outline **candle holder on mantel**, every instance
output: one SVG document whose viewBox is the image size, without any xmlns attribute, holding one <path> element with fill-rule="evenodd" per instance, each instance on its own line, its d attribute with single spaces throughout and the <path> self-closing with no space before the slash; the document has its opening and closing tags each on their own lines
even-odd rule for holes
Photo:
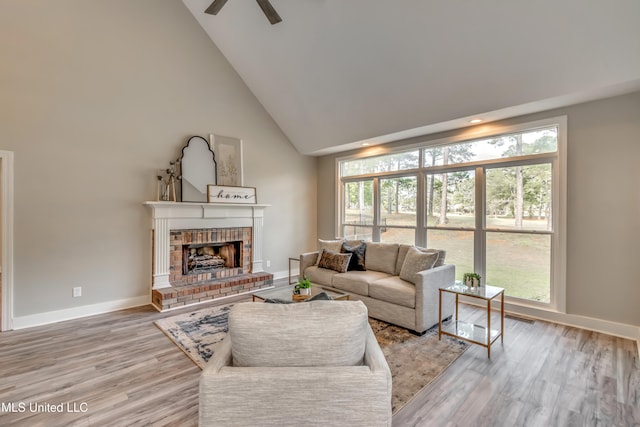
<svg viewBox="0 0 640 427">
<path fill-rule="evenodd" d="M 163 171 L 160 171 L 157 176 L 157 201 L 177 201 L 176 193 L 175 184 L 176 179 L 181 179 L 181 177 L 177 175 L 176 171 L 177 161 L 170 161 L 170 167 Z M 166 180 L 162 174 L 167 174 Z"/>
</svg>

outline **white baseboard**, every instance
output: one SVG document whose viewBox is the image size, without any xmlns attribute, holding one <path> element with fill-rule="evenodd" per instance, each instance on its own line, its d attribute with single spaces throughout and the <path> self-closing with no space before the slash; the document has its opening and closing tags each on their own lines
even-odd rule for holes
<svg viewBox="0 0 640 427">
<path fill-rule="evenodd" d="M 33 327 L 100 314 L 129 308 L 146 305 L 151 305 L 158 310 L 158 307 L 152 304 L 150 295 L 95 304 L 48 312 L 16 317 L 12 319 L 11 329 L 15 330 Z M 289 274 L 288 270 L 273 272 L 274 280 L 288 278 Z M 292 270 L 292 274 L 298 275 L 298 270 Z M 179 309 L 185 307 L 175 307 Z M 203 301 L 205 303 L 212 301 Z"/>
<path fill-rule="evenodd" d="M 514 313 L 536 318 L 554 323 L 566 325 L 597 332 L 637 341 L 640 336 L 640 327 L 636 326 L 578 315 L 569 314 L 513 305 L 505 303 L 505 310 Z"/>
<path fill-rule="evenodd" d="M 533 307 L 523 306 L 505 302 L 505 312 L 550 322 L 606 334 L 636 341 L 640 356 L 640 327 L 636 326 L 583 316 L 556 312 Z M 484 307 L 471 299 L 465 299 L 464 302 L 473 305 Z M 497 309 L 494 304 L 492 310 Z"/>
<path fill-rule="evenodd" d="M 24 316 L 14 317 L 12 324 L 12 329 L 16 330 L 80 318 L 124 309 L 151 304 L 151 295 L 130 298 L 89 305 L 54 311 Z"/>
<path fill-rule="evenodd" d="M 276 280 L 286 278 L 290 277 L 289 276 L 289 271 L 287 270 L 282 270 L 284 271 L 270 272 L 274 276 L 273 279 Z M 300 269 L 296 268 L 291 270 L 291 274 L 292 276 L 296 276 L 299 274 L 299 270 Z"/>
</svg>

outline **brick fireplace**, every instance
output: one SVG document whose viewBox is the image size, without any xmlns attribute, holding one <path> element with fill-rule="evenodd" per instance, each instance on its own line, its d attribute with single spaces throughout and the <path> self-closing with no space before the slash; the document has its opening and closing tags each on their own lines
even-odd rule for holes
<svg viewBox="0 0 640 427">
<path fill-rule="evenodd" d="M 251 271 L 252 227 L 235 227 L 229 228 L 194 229 L 190 230 L 170 230 L 170 273 L 169 280 L 172 286 L 181 286 L 210 280 L 236 276 Z"/>
<path fill-rule="evenodd" d="M 262 233 L 264 205 L 157 202 L 146 202 L 153 214 L 152 304 L 160 311 L 253 291 L 272 286 L 274 276 L 262 270 Z"/>
</svg>

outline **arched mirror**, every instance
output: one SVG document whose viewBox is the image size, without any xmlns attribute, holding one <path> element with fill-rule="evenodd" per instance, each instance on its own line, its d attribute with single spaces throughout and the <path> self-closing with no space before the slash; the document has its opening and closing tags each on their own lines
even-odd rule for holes
<svg viewBox="0 0 640 427">
<path fill-rule="evenodd" d="M 199 136 L 193 136 L 188 141 L 182 151 L 181 164 L 181 193 L 183 202 L 207 202 L 207 185 L 211 184 L 213 185 L 217 184 L 216 178 L 217 166 L 214 153 L 211 149 L 207 140 Z"/>
</svg>

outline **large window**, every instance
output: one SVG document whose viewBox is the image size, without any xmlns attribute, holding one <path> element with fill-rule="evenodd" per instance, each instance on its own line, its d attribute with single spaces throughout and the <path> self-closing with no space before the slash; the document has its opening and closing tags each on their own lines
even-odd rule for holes
<svg viewBox="0 0 640 427">
<path fill-rule="evenodd" d="M 486 283 L 505 288 L 507 296 L 511 301 L 544 306 L 564 310 L 564 237 L 561 206 L 564 206 L 565 165 L 564 117 L 510 128 L 478 138 L 466 140 L 460 138 L 428 142 L 412 146 L 409 150 L 387 152 L 381 155 L 344 158 L 338 160 L 339 190 L 341 196 L 339 232 L 343 237 L 384 242 L 396 242 L 447 250 L 447 263 L 455 264 L 458 280 L 465 272 L 478 271 Z"/>
<path fill-rule="evenodd" d="M 417 197 L 417 176 L 406 176 L 397 178 L 380 178 L 380 241 L 385 242 L 392 242 L 412 244 L 415 242 L 415 233 L 417 221 L 417 213 L 416 209 Z"/>
<path fill-rule="evenodd" d="M 374 215 L 373 184 L 373 179 L 366 179 L 356 181 L 346 182 L 343 187 L 343 193 L 344 197 L 343 204 L 343 217 L 342 221 L 343 235 L 348 236 L 352 239 L 372 240 Z"/>
</svg>

